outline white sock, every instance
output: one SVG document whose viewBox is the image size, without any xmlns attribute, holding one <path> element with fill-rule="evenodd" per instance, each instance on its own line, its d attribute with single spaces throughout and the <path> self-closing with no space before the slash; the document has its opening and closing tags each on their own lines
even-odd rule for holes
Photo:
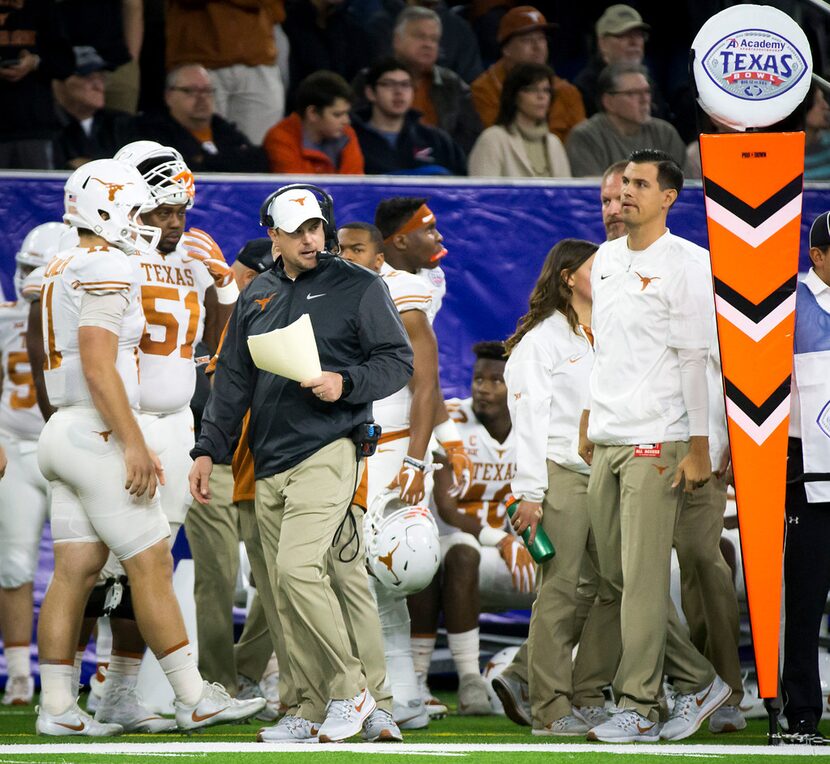
<svg viewBox="0 0 830 764">
<path fill-rule="evenodd" d="M 105 691 L 111 686 L 123 686 L 134 687 L 136 683 L 143 655 L 137 654 L 120 652 L 115 649 L 112 654 L 107 673 Z"/>
<path fill-rule="evenodd" d="M 410 620 L 406 600 L 389 592 L 382 586 L 376 585 L 375 590 L 382 629 L 387 672 L 387 678 L 390 684 L 394 702 L 405 707 L 415 708 L 421 703 L 420 692 L 413 664 L 410 636 Z"/>
<path fill-rule="evenodd" d="M 73 694 L 77 697 L 80 691 L 80 680 L 83 657 L 85 652 L 85 648 L 78 648 L 75 653 L 73 666 L 72 681 Z"/>
<path fill-rule="evenodd" d="M 109 617 L 103 616 L 98 619 L 97 624 L 96 651 L 96 660 L 98 664 L 108 664 L 111 656 L 112 646 L 112 632 Z"/>
<path fill-rule="evenodd" d="M 426 635 L 421 634 L 410 638 L 414 668 L 419 680 L 423 677 L 425 679 L 428 673 L 436 642 L 436 634 Z"/>
<path fill-rule="evenodd" d="M 480 674 L 479 659 L 479 627 L 465 632 L 453 634 L 448 634 L 448 643 L 459 677 L 471 673 Z"/>
<path fill-rule="evenodd" d="M 26 645 L 6 646 L 4 650 L 7 666 L 8 678 L 29 677 L 31 672 L 30 665 L 30 647 L 27 643 Z"/>
<path fill-rule="evenodd" d="M 178 701 L 187 706 L 197 705 L 202 695 L 203 689 L 203 681 L 197 666 L 193 648 L 189 641 L 175 648 L 158 659 L 160 665 L 172 687 Z"/>
<path fill-rule="evenodd" d="M 75 690 L 77 683 L 73 686 L 73 665 L 68 663 L 40 664 L 41 691 L 40 704 L 45 712 L 54 715 L 64 714 L 76 701 Z"/>
</svg>

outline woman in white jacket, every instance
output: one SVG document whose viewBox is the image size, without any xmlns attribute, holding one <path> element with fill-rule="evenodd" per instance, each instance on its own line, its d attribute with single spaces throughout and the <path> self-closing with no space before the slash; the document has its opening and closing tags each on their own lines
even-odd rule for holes
<svg viewBox="0 0 830 764">
<path fill-rule="evenodd" d="M 583 697 L 574 697 L 574 673 L 571 657 L 574 645 L 579 641 L 578 663 L 590 662 L 577 672 L 596 676 L 601 663 L 615 660 L 615 656 L 606 656 L 601 641 L 609 628 L 616 628 L 613 608 L 595 600 L 582 627 L 577 590 L 584 564 L 596 579 L 596 555 L 592 544 L 586 501 L 590 469 L 577 453 L 579 420 L 593 360 L 590 272 L 597 244 L 570 238 L 557 243 L 549 253 L 530 299 L 530 308 L 505 346 L 509 355 L 505 371 L 510 412 L 515 436 L 517 470 L 510 487 L 520 502 L 512 521 L 517 534 L 530 527 L 534 535 L 540 523 L 556 548 L 556 556 L 539 567 L 537 598 L 533 607 L 528 640 L 528 667 L 533 735 L 582 735 L 605 718 L 601 687 Z"/>
<path fill-rule="evenodd" d="M 514 68 L 506 77 L 501 95 L 499 112 L 495 124 L 481 134 L 472 149 L 469 159 L 469 175 L 474 176 L 499 177 L 571 177 L 570 165 L 564 146 L 557 136 L 550 132 L 548 118 L 554 96 L 553 79 L 555 74 L 549 67 L 539 64 L 522 64 Z"/>
</svg>

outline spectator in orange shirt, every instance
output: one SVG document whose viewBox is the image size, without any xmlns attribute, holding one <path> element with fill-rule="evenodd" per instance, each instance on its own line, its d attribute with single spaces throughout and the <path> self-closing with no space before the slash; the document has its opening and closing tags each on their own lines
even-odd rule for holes
<svg viewBox="0 0 830 764">
<path fill-rule="evenodd" d="M 354 131 L 351 127 L 349 113 L 353 100 L 353 92 L 347 82 L 339 75 L 333 72 L 322 70 L 308 76 L 298 85 L 295 100 L 297 110 L 267 131 L 263 145 L 268 156 L 271 171 L 277 173 L 318 174 L 364 174 L 363 154 Z"/>
<path fill-rule="evenodd" d="M 554 25 L 548 23 L 544 15 L 533 6 L 524 5 L 513 8 L 506 13 L 499 24 L 498 39 L 502 52 L 502 57 L 475 80 L 471 86 L 474 104 L 485 127 L 493 125 L 499 112 L 500 96 L 507 73 L 518 64 L 547 64 L 549 51 L 547 33 Z M 586 118 L 585 109 L 581 95 L 576 87 L 563 78 L 554 75 L 554 98 L 549 117 L 549 129 L 564 143 L 571 128 Z"/>
</svg>

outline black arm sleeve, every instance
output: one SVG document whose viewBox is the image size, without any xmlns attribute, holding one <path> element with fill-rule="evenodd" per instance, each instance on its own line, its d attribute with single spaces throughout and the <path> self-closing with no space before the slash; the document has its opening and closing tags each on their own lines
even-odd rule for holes
<svg viewBox="0 0 830 764">
<path fill-rule="evenodd" d="M 413 352 L 398 312 L 382 279 L 376 279 L 366 290 L 361 300 L 359 312 L 359 336 L 362 349 L 368 357 L 363 364 L 346 368 L 355 387 L 347 397 L 349 403 L 369 403 L 387 397 L 405 386 L 413 373 Z"/>
<path fill-rule="evenodd" d="M 246 339 L 244 316 L 246 303 L 241 295 L 232 313 L 213 379 L 213 386 L 202 416 L 200 436 L 191 453 L 192 459 L 204 455 L 210 456 L 214 463 L 227 464 L 231 462 L 237 441 L 240 424 L 246 412 L 250 407 L 257 376 L 257 370 L 251 359 Z"/>
</svg>

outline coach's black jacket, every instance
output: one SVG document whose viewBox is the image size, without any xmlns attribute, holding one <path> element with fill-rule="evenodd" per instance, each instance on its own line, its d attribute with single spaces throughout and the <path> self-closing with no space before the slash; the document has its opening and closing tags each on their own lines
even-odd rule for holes
<svg viewBox="0 0 830 764">
<path fill-rule="evenodd" d="M 240 295 L 231 318 L 214 377 L 214 386 L 203 414 L 201 432 L 191 456 L 209 455 L 215 463 L 227 463 L 232 455 L 234 436 L 247 409 L 252 409 L 249 442 L 253 455 L 256 479 L 265 478 L 291 468 L 331 442 L 349 435 L 358 424 L 372 420 L 372 403 L 400 390 L 408 382 L 413 370 L 413 354 L 406 332 L 384 282 L 374 273 L 327 253 L 319 254 L 317 268 L 301 273 L 294 282 L 286 275 L 279 259 L 271 270 L 258 276 Z M 255 368 L 248 349 L 246 338 L 287 326 L 308 312 L 314 331 L 323 371 L 348 372 L 354 386 L 349 395 L 333 403 L 319 401 L 309 389 L 301 388 L 297 382 Z"/>
</svg>

